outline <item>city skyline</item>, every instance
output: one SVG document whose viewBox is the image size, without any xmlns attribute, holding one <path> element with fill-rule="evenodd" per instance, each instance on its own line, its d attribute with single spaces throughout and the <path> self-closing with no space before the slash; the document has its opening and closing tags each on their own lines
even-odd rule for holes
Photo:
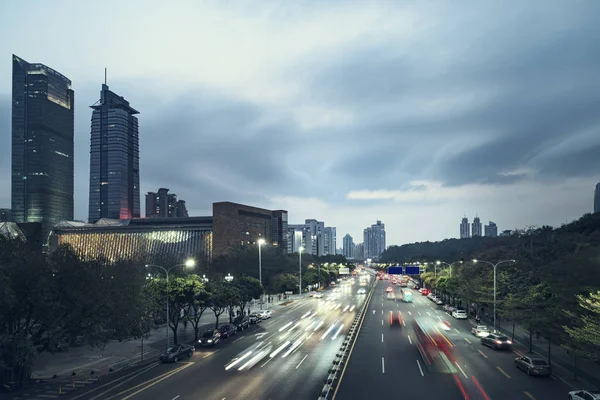
<svg viewBox="0 0 600 400">
<path fill-rule="evenodd" d="M 140 127 L 140 191 L 145 193 L 167 184 L 188 201 L 189 215 L 209 215 L 212 201 L 231 200 L 272 209 L 289 209 L 291 222 L 312 218 L 325 219 L 340 231 L 359 239 L 363 228 L 377 218 L 387 221 L 389 245 L 457 237 L 455 216 L 467 206 L 489 216 L 504 230 L 533 225 L 558 225 L 592 211 L 591 190 L 598 181 L 595 97 L 600 85 L 593 79 L 598 61 L 586 49 L 594 43 L 594 36 L 580 33 L 594 29 L 593 10 L 552 7 L 543 10 L 521 3 L 510 16 L 495 6 L 476 5 L 468 14 L 457 14 L 450 6 L 438 5 L 441 15 L 451 14 L 454 18 L 432 19 L 432 26 L 401 27 L 428 14 L 424 6 L 362 5 L 358 3 L 312 5 L 318 11 L 300 6 L 290 15 L 264 4 L 252 11 L 244 7 L 192 6 L 158 11 L 129 2 L 115 19 L 103 5 L 54 4 L 51 9 L 82 26 L 94 26 L 104 18 L 113 18 L 113 32 L 91 31 L 56 49 L 46 48 L 29 32 L 0 47 L 0 113 L 0 185 L 10 185 L 11 53 L 53 67 L 71 79 L 75 90 L 75 219 L 88 220 L 88 203 L 90 106 L 95 100 L 107 65 L 109 82 L 145 115 Z M 18 3 L 2 13 L 0 31 L 7 38 L 25 13 L 39 20 L 50 41 L 70 36 L 67 27 L 57 27 L 42 18 L 51 6 L 41 5 L 28 9 Z M 498 46 L 484 47 L 476 35 L 449 32 L 454 23 L 498 34 Z M 154 33 L 150 27 L 168 16 L 202 16 L 193 24 L 178 24 L 165 35 Z M 237 20 L 244 28 L 248 51 L 235 51 L 238 35 L 213 22 L 216 17 Z M 522 23 L 532 11 L 542 12 L 546 22 L 561 17 L 562 26 L 540 21 L 537 30 Z M 189 53 L 186 43 L 176 44 L 175 37 L 216 38 L 198 42 L 198 56 Z M 403 45 L 390 52 L 390 45 L 399 41 L 426 49 L 417 60 Z M 578 43 L 560 65 L 542 61 L 564 52 L 568 43 Z M 120 38 L 146 31 L 134 49 Z M 541 49 L 531 46 L 549 36 L 562 38 Z M 10 207 L 10 192 L 0 193 L 0 207 Z M 376 154 L 378 159 L 363 163 L 357 160 L 366 152 Z M 337 15 L 333 28 L 316 15 Z M 481 50 L 483 57 L 463 57 L 472 48 Z M 438 62 L 439 48 L 448 50 L 449 56 Z M 311 32 L 326 40 L 304 37 L 299 32 Z M 402 136 L 403 149 L 389 145 Z M 402 113 L 381 111 L 380 103 Z M 511 45 L 510 61 L 501 50 Z M 406 70 L 401 79 L 396 76 L 399 65 Z M 373 38 L 370 42 L 355 41 L 356 36 Z M 301 41 L 291 50 L 285 41 Z M 315 148 L 313 138 L 326 137 Z M 170 168 L 173 159 L 182 164 L 176 169 Z M 520 74 L 513 74 L 514 63 L 518 63 Z M 533 37 L 532 41 L 518 41 L 518 37 Z M 344 47 L 343 55 L 330 50 Z M 548 94 L 548 102 L 535 100 Z M 278 29 L 283 21 L 288 29 Z"/>
</svg>

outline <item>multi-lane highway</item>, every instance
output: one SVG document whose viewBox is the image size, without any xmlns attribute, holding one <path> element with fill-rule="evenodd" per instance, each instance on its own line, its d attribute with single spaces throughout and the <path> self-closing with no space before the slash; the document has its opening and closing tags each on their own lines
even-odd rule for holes
<svg viewBox="0 0 600 400">
<path fill-rule="evenodd" d="M 471 332 L 472 323 L 467 320 L 456 320 L 424 296 L 413 290 L 413 303 L 404 303 L 399 298 L 400 287 L 393 288 L 397 295 L 395 300 L 387 300 L 385 289 L 392 284 L 388 281 L 378 281 L 376 285 L 364 319 L 346 367 L 342 374 L 334 399 L 338 400 L 394 397 L 401 395 L 406 398 L 481 399 L 527 399 L 532 400 L 565 399 L 570 388 L 556 377 L 544 378 L 529 376 L 515 367 L 513 359 L 526 350 L 516 347 L 511 351 L 497 351 L 481 345 Z M 453 372 L 443 373 L 428 369 L 417 347 L 416 335 L 412 325 L 415 319 L 425 320 L 436 326 L 448 340 L 448 356 Z M 403 324 L 389 325 L 389 312 L 402 314 Z"/>
<path fill-rule="evenodd" d="M 249 399 L 263 400 L 274 399 L 316 399 L 319 395 L 325 379 L 346 334 L 359 308 L 365 300 L 366 295 L 356 294 L 360 286 L 358 281 L 353 285 L 345 285 L 334 290 L 326 290 L 324 298 L 305 298 L 280 309 L 274 309 L 272 318 L 261 322 L 231 338 L 225 339 L 215 347 L 206 349 L 198 348 L 193 357 L 174 364 L 152 364 L 142 369 L 130 373 L 120 380 L 93 388 L 93 392 L 83 393 L 76 398 L 88 400 L 137 399 L 141 400 L 204 399 L 208 400 Z"/>
</svg>

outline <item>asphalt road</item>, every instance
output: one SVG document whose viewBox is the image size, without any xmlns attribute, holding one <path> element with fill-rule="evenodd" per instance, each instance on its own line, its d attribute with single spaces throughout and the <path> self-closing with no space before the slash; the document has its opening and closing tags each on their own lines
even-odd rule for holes
<svg viewBox="0 0 600 400">
<path fill-rule="evenodd" d="M 360 306 L 367 296 L 355 294 L 359 287 L 358 283 L 345 289 L 339 288 L 338 298 L 331 301 L 327 299 L 333 290 L 324 291 L 326 299 L 307 298 L 297 301 L 286 307 L 274 310 L 272 318 L 224 340 L 213 348 L 204 349 L 198 348 L 192 358 L 184 360 L 176 364 L 153 364 L 128 375 L 120 380 L 94 387 L 92 392 L 81 393 L 68 399 L 94 400 L 131 399 L 141 400 L 204 399 L 208 400 L 247 399 L 265 400 L 272 399 L 316 399 L 321 391 L 328 371 Z"/>
<path fill-rule="evenodd" d="M 401 396 L 405 398 L 482 399 L 527 399 L 532 400 L 565 399 L 570 388 L 558 378 L 529 377 L 514 366 L 514 358 L 527 351 L 518 347 L 510 351 L 497 351 L 483 346 L 471 333 L 471 323 L 467 320 L 456 320 L 424 296 L 413 290 L 413 303 L 405 303 L 400 300 L 387 300 L 385 290 L 390 285 L 389 281 L 378 281 L 357 339 L 335 395 L 336 400 L 377 398 Z M 454 373 L 442 373 L 428 369 L 417 348 L 412 322 L 416 317 L 435 322 L 454 346 L 450 352 L 456 367 Z M 389 326 L 389 311 L 402 313 L 405 326 Z M 394 286 L 395 292 L 399 295 L 400 287 Z"/>
</svg>

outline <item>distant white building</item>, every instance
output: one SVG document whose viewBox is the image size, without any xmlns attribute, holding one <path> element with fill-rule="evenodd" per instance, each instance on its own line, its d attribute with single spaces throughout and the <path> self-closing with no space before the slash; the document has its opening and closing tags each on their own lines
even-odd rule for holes
<svg viewBox="0 0 600 400">
<path fill-rule="evenodd" d="M 497 225 L 493 222 L 491 221 L 490 220 L 488 225 L 485 225 L 485 236 L 488 237 L 497 237 L 498 235 L 498 230 Z"/>
<path fill-rule="evenodd" d="M 467 216 L 463 217 L 460 226 L 460 238 L 469 238 L 470 236 L 470 225 Z"/>
<path fill-rule="evenodd" d="M 471 224 L 472 230 L 472 234 L 471 232 L 472 237 L 478 236 L 482 236 L 482 225 L 478 216 L 476 216 L 473 221 L 472 226 Z"/>
</svg>

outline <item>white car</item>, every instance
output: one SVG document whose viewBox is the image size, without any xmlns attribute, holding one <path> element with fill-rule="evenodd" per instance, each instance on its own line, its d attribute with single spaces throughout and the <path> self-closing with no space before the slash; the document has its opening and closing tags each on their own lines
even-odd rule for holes
<svg viewBox="0 0 600 400">
<path fill-rule="evenodd" d="M 270 310 L 264 310 L 260 312 L 259 313 L 259 317 L 264 320 L 271 318 L 272 314 L 272 311 Z"/>
<path fill-rule="evenodd" d="M 569 400 L 595 400 L 600 399 L 600 391 L 596 390 L 577 390 L 569 392 Z"/>
<path fill-rule="evenodd" d="M 466 319 L 468 318 L 467 313 L 465 310 L 455 310 L 452 314 L 452 316 L 456 319 Z"/>
<path fill-rule="evenodd" d="M 366 294 L 366 290 L 363 288 L 359 288 L 357 292 L 357 294 Z"/>
<path fill-rule="evenodd" d="M 488 327 L 484 325 L 478 325 L 473 327 L 472 328 L 472 334 L 477 337 L 485 337 L 489 336 L 490 332 Z"/>
<path fill-rule="evenodd" d="M 322 293 L 317 293 L 312 297 L 317 298 L 322 298 L 324 297 Z"/>
<path fill-rule="evenodd" d="M 438 305 L 442 305 L 444 304 L 442 300 L 440 298 L 436 298 L 435 303 Z"/>
</svg>

